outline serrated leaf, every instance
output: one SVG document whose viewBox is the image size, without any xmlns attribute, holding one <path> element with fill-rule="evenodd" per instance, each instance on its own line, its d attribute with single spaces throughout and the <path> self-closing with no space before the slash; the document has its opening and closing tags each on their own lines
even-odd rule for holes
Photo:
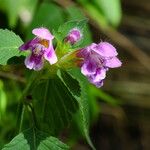
<svg viewBox="0 0 150 150">
<path fill-rule="evenodd" d="M 2 65 L 6 65 L 8 60 L 9 59 L 15 56 L 19 56 L 22 55 L 18 49 L 19 46 L 23 44 L 23 42 L 19 36 L 18 36 L 13 32 L 6 29 L 7 30 L 0 29 L 0 64 Z"/>
<path fill-rule="evenodd" d="M 68 150 L 69 148 L 68 146 L 60 141 L 56 138 L 51 136 L 49 138 L 47 134 L 40 131 L 34 128 L 31 128 L 21 133 L 15 137 L 14 137 L 10 143 L 6 144 L 2 150 L 48 150 L 46 149 L 55 150 Z"/>
<path fill-rule="evenodd" d="M 69 74 L 67 74 L 66 72 L 65 77 L 63 72 L 61 74 L 61 79 L 63 79 L 63 81 L 67 86 L 70 91 L 74 96 L 78 102 L 79 104 L 79 111 L 77 117 L 77 118 L 80 123 L 81 130 L 86 138 L 88 143 L 91 147 L 93 150 L 95 149 L 90 139 L 89 134 L 89 125 L 90 117 L 89 110 L 88 93 L 88 83 L 86 79 L 81 73 L 79 69 L 72 69 L 68 71 Z M 76 85 L 76 90 L 78 89 L 78 91 L 75 92 L 74 88 L 73 90 L 73 85 Z M 79 84 L 78 87 L 76 82 L 80 83 Z M 68 77 L 68 80 L 66 77 L 70 75 L 70 77 Z"/>
<path fill-rule="evenodd" d="M 69 124 L 73 114 L 77 111 L 78 107 L 77 101 L 76 100 L 72 95 L 67 88 L 60 79 L 56 76 L 55 78 L 50 79 L 41 81 L 41 83 L 39 83 L 33 91 L 34 104 L 36 113 L 41 123 L 42 129 L 52 134 L 53 135 L 57 135 L 60 131 L 61 129 L 65 127 Z"/>
<path fill-rule="evenodd" d="M 79 82 L 75 79 L 69 74 L 66 72 L 68 71 L 60 70 L 59 76 L 62 81 L 63 82 L 64 82 L 70 91 L 74 96 L 80 97 L 81 95 L 81 91 L 80 87 Z"/>
</svg>

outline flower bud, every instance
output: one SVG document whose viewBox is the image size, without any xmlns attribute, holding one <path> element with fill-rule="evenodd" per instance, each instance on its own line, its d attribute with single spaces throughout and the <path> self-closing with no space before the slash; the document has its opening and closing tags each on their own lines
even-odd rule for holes
<svg viewBox="0 0 150 150">
<path fill-rule="evenodd" d="M 73 45 L 74 44 L 80 40 L 82 36 L 81 31 L 79 29 L 75 28 L 74 28 L 71 30 L 70 31 L 66 38 L 65 39 L 66 42 L 68 42 Z"/>
</svg>

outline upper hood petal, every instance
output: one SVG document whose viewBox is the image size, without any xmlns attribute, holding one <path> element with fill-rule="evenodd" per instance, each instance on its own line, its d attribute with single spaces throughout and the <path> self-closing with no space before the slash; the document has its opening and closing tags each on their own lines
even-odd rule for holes
<svg viewBox="0 0 150 150">
<path fill-rule="evenodd" d="M 121 66 L 122 64 L 122 63 L 117 57 L 113 57 L 111 58 L 107 60 L 106 60 L 104 65 L 107 67 L 112 68 L 116 68 Z"/>
<path fill-rule="evenodd" d="M 42 27 L 40 28 L 36 28 L 32 30 L 32 33 L 37 36 L 43 39 L 50 40 L 52 40 L 54 37 L 49 31 L 48 29 Z"/>
<path fill-rule="evenodd" d="M 113 57 L 118 55 L 118 54 L 115 47 L 110 44 L 107 42 L 101 42 L 98 44 L 93 44 L 91 45 L 91 49 L 100 55 L 100 56 L 105 57 Z"/>
</svg>

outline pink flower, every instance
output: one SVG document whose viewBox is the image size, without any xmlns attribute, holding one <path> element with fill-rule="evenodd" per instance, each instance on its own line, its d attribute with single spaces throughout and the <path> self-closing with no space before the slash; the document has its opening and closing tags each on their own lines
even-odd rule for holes
<svg viewBox="0 0 150 150">
<path fill-rule="evenodd" d="M 52 34 L 50 33 L 48 29 L 44 28 L 36 28 L 32 30 L 32 33 L 36 36 L 35 38 L 31 40 L 19 47 L 20 51 L 29 50 L 31 51 L 31 53 L 25 60 L 25 64 L 27 68 L 37 70 L 41 70 L 43 67 L 44 63 L 44 59 L 46 59 L 51 64 L 53 64 L 57 62 L 57 57 L 54 50 L 52 43 L 53 38 L 54 38 Z"/>
<path fill-rule="evenodd" d="M 83 58 L 83 60 L 81 64 L 81 70 L 82 74 L 86 76 L 90 82 L 99 87 L 103 86 L 103 80 L 104 80 L 106 76 L 106 72 L 110 69 L 108 68 L 113 68 L 120 67 L 122 63 L 121 62 L 117 57 L 118 54 L 115 48 L 110 44 L 106 42 L 99 42 L 101 43 L 97 44 L 94 43 L 89 46 L 85 48 L 80 50 L 77 56 Z"/>
</svg>

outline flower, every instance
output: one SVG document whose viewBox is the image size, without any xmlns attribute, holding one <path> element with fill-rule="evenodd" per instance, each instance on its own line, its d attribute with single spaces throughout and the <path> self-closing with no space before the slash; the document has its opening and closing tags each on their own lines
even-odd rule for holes
<svg viewBox="0 0 150 150">
<path fill-rule="evenodd" d="M 25 64 L 27 68 L 37 70 L 41 70 L 43 67 L 44 63 L 44 59 L 46 59 L 51 64 L 53 64 L 57 62 L 57 57 L 54 50 L 52 43 L 52 41 L 54 37 L 49 31 L 48 29 L 44 28 L 36 28 L 32 30 L 32 33 L 36 36 L 35 38 L 31 40 L 19 47 L 20 51 L 29 50 L 31 51 L 31 53 L 25 60 Z"/>
<path fill-rule="evenodd" d="M 104 80 L 106 76 L 106 72 L 110 69 L 108 68 L 113 68 L 120 67 L 122 63 L 121 62 L 117 57 L 118 54 L 116 50 L 112 45 L 107 42 L 101 42 L 98 44 L 92 43 L 91 45 L 87 47 L 80 50 L 77 55 L 78 57 L 83 58 L 83 61 L 81 63 L 81 73 L 87 77 L 89 81 L 98 87 L 104 86 L 103 85 L 103 80 Z"/>
<path fill-rule="evenodd" d="M 80 40 L 82 36 L 82 35 L 79 29 L 78 28 L 74 28 L 71 30 L 70 31 L 66 38 L 65 39 L 66 42 L 68 42 L 73 45 L 74 44 Z"/>
</svg>

